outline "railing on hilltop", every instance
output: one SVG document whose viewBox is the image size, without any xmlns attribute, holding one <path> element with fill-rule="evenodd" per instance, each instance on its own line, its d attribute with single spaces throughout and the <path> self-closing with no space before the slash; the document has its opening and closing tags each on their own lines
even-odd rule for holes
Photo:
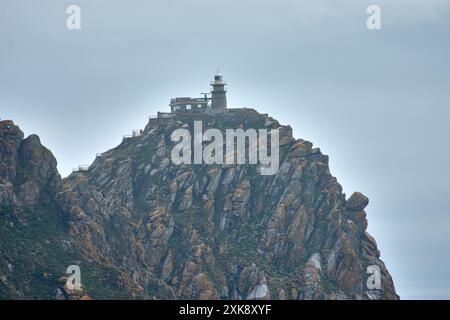
<svg viewBox="0 0 450 320">
<path fill-rule="evenodd" d="M 89 170 L 90 166 L 88 165 L 79 165 L 78 168 L 75 168 L 71 171 L 74 172 L 85 172 Z"/>
</svg>

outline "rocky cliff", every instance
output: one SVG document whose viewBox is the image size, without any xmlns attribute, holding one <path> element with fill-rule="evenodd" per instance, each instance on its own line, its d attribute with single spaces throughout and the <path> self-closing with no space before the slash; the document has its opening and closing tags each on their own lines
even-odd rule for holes
<svg viewBox="0 0 450 320">
<path fill-rule="evenodd" d="M 99 264 L 91 260 L 82 253 L 83 249 L 70 234 L 68 215 L 62 210 L 59 197 L 62 191 L 62 182 L 56 168 L 56 161 L 51 152 L 43 147 L 37 135 L 31 135 L 25 139 L 22 131 L 11 121 L 0 121 L 0 299 L 73 299 L 88 298 L 84 288 L 77 290 L 69 290 L 65 284 L 66 268 L 71 265 L 82 265 L 86 270 L 86 283 L 95 296 L 108 298 L 130 296 L 127 287 L 120 282 L 120 271 L 114 268 Z"/>
<path fill-rule="evenodd" d="M 2 241 L 18 241 L 16 235 L 28 233 L 22 208 L 40 208 L 40 216 L 56 217 L 47 220 L 57 221 L 57 241 L 49 234 L 41 235 L 49 241 L 48 250 L 58 247 L 64 254 L 71 253 L 71 258 L 60 258 L 59 269 L 51 272 L 63 274 L 62 267 L 77 261 L 85 278 L 82 283 L 93 298 L 110 297 L 172 299 L 397 299 L 392 279 L 380 257 L 376 242 L 367 232 L 366 207 L 369 200 L 359 192 L 346 199 L 340 186 L 329 170 L 327 156 L 307 141 L 293 139 L 291 127 L 280 124 L 274 119 L 250 109 L 237 109 L 224 114 L 180 114 L 167 118 L 151 119 L 140 136 L 125 139 L 119 146 L 98 156 L 88 171 L 75 172 L 61 182 L 55 168 L 55 160 L 34 135 L 24 140 L 19 129 L 10 122 L 1 122 L 0 141 L 0 185 L 1 227 L 9 230 L 10 237 Z M 170 155 L 173 145 L 171 134 L 178 127 L 193 131 L 194 121 L 202 121 L 204 128 L 280 129 L 280 168 L 275 175 L 260 175 L 257 165 L 201 165 L 173 164 Z M 16 257 L 4 243 L 0 252 L 0 297 L 27 297 L 27 292 L 13 286 L 14 271 L 3 263 Z M 369 266 L 376 266 L 381 272 L 381 285 L 378 290 L 366 286 Z M 21 262 L 36 263 L 33 256 L 21 257 Z M 9 224 L 13 220 L 22 226 L 19 231 Z M 65 248 L 61 243 L 71 243 L 71 249 Z M 50 289 L 55 283 L 48 283 Z"/>
</svg>

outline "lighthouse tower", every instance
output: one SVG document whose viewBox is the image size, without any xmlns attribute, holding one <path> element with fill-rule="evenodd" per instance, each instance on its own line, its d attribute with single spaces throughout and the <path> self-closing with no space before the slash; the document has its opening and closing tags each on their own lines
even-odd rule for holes
<svg viewBox="0 0 450 320">
<path fill-rule="evenodd" d="M 214 77 L 214 81 L 211 82 L 212 89 L 211 92 L 211 107 L 212 111 L 219 112 L 224 112 L 227 108 L 226 92 L 225 87 L 226 83 L 223 80 L 222 76 L 218 70 Z"/>
</svg>

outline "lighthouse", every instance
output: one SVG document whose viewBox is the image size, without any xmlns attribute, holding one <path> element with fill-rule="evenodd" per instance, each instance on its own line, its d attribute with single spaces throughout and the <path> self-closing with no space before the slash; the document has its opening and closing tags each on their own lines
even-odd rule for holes
<svg viewBox="0 0 450 320">
<path fill-rule="evenodd" d="M 227 108 L 226 92 L 225 87 L 226 83 L 223 80 L 222 76 L 218 70 L 214 77 L 214 81 L 211 82 L 212 89 L 211 92 L 211 110 L 215 112 L 224 112 Z"/>
</svg>

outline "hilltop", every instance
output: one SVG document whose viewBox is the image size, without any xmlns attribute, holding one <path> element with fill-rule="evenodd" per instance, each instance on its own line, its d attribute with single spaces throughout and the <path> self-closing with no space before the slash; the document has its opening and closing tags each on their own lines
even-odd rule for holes
<svg viewBox="0 0 450 320">
<path fill-rule="evenodd" d="M 28 235 L 30 222 L 41 217 L 33 232 L 51 242 L 41 249 L 51 251 L 59 263 L 52 267 L 39 260 L 39 272 L 54 273 L 54 280 L 64 274 L 66 267 L 78 259 L 85 289 L 90 297 L 99 298 L 222 299 L 398 299 L 391 276 L 383 263 L 375 240 L 367 231 L 366 207 L 369 199 L 357 191 L 348 199 L 337 181 L 330 173 L 327 156 L 307 141 L 293 138 L 292 128 L 252 109 L 230 109 L 225 113 L 177 113 L 152 119 L 139 134 L 125 138 L 120 145 L 99 155 L 90 166 L 61 180 L 56 170 L 56 162 L 50 152 L 40 145 L 37 137 L 23 139 L 19 129 L 11 122 L 2 121 L 0 128 L 0 187 L 1 227 L 6 228 L 9 235 L 2 243 L 0 254 L 12 267 L 0 263 L 0 293 L 2 297 L 26 297 L 34 289 L 24 290 L 22 284 L 30 279 L 15 280 L 16 268 L 25 261 L 34 269 L 38 259 L 32 255 L 22 256 L 6 244 L 13 241 L 33 252 L 38 245 L 21 238 Z M 258 165 L 244 164 L 174 164 L 171 160 L 171 151 L 176 143 L 171 140 L 172 131 L 183 128 L 193 133 L 194 121 L 202 121 L 204 129 L 263 129 L 279 131 L 279 169 L 275 175 L 260 175 Z M 380 270 L 380 289 L 367 288 L 368 270 Z M 34 141 L 29 163 L 40 165 L 23 165 L 27 139 Z M 57 290 L 56 281 L 49 281 L 42 292 Z M 60 251 L 74 256 L 73 260 L 60 257 Z M 52 224 L 56 234 L 45 231 Z M 25 214 L 23 207 L 38 212 Z"/>
</svg>

